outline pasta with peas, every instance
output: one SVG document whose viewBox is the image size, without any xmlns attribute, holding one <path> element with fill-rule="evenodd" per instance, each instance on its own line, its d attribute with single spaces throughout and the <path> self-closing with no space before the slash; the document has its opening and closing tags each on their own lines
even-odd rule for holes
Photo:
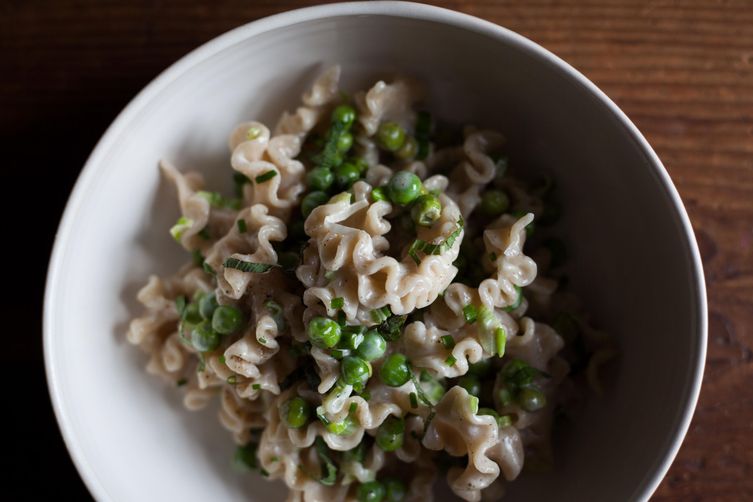
<svg viewBox="0 0 753 502">
<path fill-rule="evenodd" d="M 161 162 L 162 172 L 176 187 L 181 215 L 169 233 L 192 257 L 169 278 L 152 277 L 137 295 L 146 312 L 131 322 L 126 339 L 149 355 L 148 370 L 183 389 L 186 408 L 199 409 L 217 399 L 220 421 L 238 443 L 236 462 L 288 485 L 290 501 L 431 501 L 433 483 L 443 477 L 456 496 L 471 501 L 500 496 L 524 468 L 544 468 L 552 462 L 550 439 L 552 424 L 579 392 L 578 381 L 598 387 L 598 368 L 617 353 L 610 339 L 592 327 L 574 295 L 567 290 L 562 268 L 567 250 L 553 232 L 558 210 L 552 181 L 525 182 L 511 174 L 503 136 L 496 131 L 445 125 L 420 107 L 420 86 L 409 80 L 382 81 L 350 98 L 339 90 L 340 67 L 334 65 L 318 77 L 295 112 L 285 112 L 273 128 L 256 121 L 243 122 L 229 135 L 230 159 L 235 188 L 233 197 L 206 190 L 202 175 Z"/>
</svg>

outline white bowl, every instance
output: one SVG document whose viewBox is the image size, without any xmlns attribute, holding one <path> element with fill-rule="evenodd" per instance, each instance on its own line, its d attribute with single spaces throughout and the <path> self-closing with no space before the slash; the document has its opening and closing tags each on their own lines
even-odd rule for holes
<svg viewBox="0 0 753 502">
<path fill-rule="evenodd" d="M 557 441 L 555 470 L 548 475 L 526 476 L 511 484 L 507 500 L 646 500 L 664 476 L 685 434 L 699 393 L 706 346 L 706 303 L 702 267 L 691 227 L 680 199 L 659 159 L 629 119 L 591 82 L 555 56 L 521 36 L 477 18 L 429 6 L 394 2 L 370 2 L 322 6 L 289 12 L 242 26 L 200 47 L 164 72 L 131 102 L 104 135 L 85 166 L 66 208 L 50 263 L 45 302 L 44 343 L 49 386 L 60 427 L 78 469 L 95 498 L 108 501 L 193 500 L 275 500 L 284 498 L 285 489 L 254 475 L 241 475 L 229 468 L 233 443 L 211 411 L 196 414 L 183 410 L 177 393 L 143 372 L 143 354 L 124 343 L 125 325 L 137 309 L 133 296 L 150 272 L 170 273 L 186 258 L 166 232 L 178 213 L 175 195 L 158 176 L 157 161 L 162 157 L 209 174 L 210 181 L 227 184 L 229 169 L 226 137 L 236 123 L 254 117 L 271 123 L 282 110 L 297 105 L 299 95 L 323 64 L 342 63 L 345 87 L 353 89 L 380 74 L 398 72 L 419 77 L 429 85 L 432 109 L 447 119 L 499 128 L 507 135 L 513 158 L 524 159 L 532 173 L 549 172 L 557 179 L 565 208 L 562 229 L 572 253 L 572 282 L 600 326 L 619 339 L 622 358 L 615 384 L 604 399 L 592 399 L 582 418 Z"/>
</svg>

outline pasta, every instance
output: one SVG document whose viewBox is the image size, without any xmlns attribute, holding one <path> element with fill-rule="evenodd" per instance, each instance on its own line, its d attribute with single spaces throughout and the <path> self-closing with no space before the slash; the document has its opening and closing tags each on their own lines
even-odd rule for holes
<svg viewBox="0 0 753 502">
<path fill-rule="evenodd" d="M 126 339 L 149 355 L 146 370 L 183 389 L 185 406 L 193 411 L 218 401 L 219 420 L 238 444 L 237 463 L 287 483 L 290 501 L 431 501 L 433 484 L 442 477 L 456 496 L 469 501 L 496 498 L 524 469 L 545 467 L 552 462 L 551 431 L 556 417 L 576 401 L 580 382 L 602 392 L 598 369 L 619 353 L 609 337 L 593 328 L 575 296 L 564 287 L 564 247 L 553 232 L 557 206 L 551 181 L 525 182 L 509 173 L 503 134 L 467 126 L 462 131 L 435 120 L 419 107 L 422 87 L 409 80 L 381 81 L 349 98 L 339 90 L 340 66 L 334 66 L 321 73 L 293 112 L 284 112 L 274 128 L 254 120 L 241 123 L 229 134 L 230 162 L 236 190 L 234 198 L 205 190 L 203 177 L 161 161 L 162 173 L 176 188 L 181 215 L 169 233 L 193 258 L 169 278 L 151 277 L 137 296 L 145 312 L 131 321 Z"/>
</svg>

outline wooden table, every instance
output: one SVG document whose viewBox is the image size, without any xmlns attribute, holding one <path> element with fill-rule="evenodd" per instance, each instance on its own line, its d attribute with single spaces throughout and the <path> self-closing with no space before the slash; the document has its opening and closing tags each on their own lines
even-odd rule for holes
<svg viewBox="0 0 753 502">
<path fill-rule="evenodd" d="M 662 158 L 684 200 L 696 232 L 706 268 L 710 306 L 710 333 L 708 359 L 700 402 L 686 440 L 672 468 L 656 494 L 654 500 L 753 500 L 753 389 L 753 293 L 753 0 L 653 1 L 538 0 L 516 1 L 440 1 L 440 5 L 489 19 L 529 37 L 570 62 L 603 89 L 631 117 Z M 4 302 L 9 315 L 37 319 L 43 273 L 58 216 L 75 176 L 101 133 L 129 99 L 161 70 L 194 47 L 231 28 L 263 16 L 316 2 L 301 0 L 156 1 L 5 1 L 0 2 L 0 131 L 3 143 L 4 190 L 27 190 L 29 202 L 44 201 L 45 216 L 8 222 L 5 230 L 30 235 L 37 244 L 24 253 L 24 262 L 40 264 L 13 285 L 29 284 L 36 296 L 20 295 Z M 44 393 L 38 330 L 10 341 L 10 368 L 5 373 L 22 379 L 17 404 L 10 412 L 26 439 L 17 446 L 19 454 L 38 453 L 28 469 L 20 469 L 19 479 L 39 492 L 81 489 L 60 443 Z M 38 483 L 46 473 L 57 473 L 56 483 Z"/>
</svg>

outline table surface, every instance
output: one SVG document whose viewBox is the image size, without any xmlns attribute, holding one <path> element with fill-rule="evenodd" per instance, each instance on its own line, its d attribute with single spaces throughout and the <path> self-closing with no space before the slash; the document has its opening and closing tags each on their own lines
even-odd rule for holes
<svg viewBox="0 0 753 502">
<path fill-rule="evenodd" d="M 744 0 L 689 1 L 487 0 L 483 1 L 442 1 L 437 4 L 485 18 L 525 35 L 567 60 L 604 90 L 635 122 L 665 163 L 689 212 L 703 256 L 709 296 L 709 349 L 702 393 L 689 433 L 674 464 L 655 495 L 654 500 L 753 500 L 753 391 L 753 272 L 753 2 Z M 18 469 L 16 479 L 27 487 L 17 495 L 63 492 L 87 497 L 64 451 L 47 399 L 41 359 L 39 311 L 45 268 L 58 218 L 76 175 L 99 136 L 127 101 L 160 71 L 193 48 L 227 30 L 254 19 L 315 2 L 299 0 L 169 1 L 43 1 L 1 0 L 0 5 L 0 133 L 5 153 L 3 175 L 14 187 L 32 187 L 29 202 L 43 198 L 45 215 L 16 219 L 9 230 L 28 235 L 33 245 L 24 260 L 41 265 L 23 277 L 16 270 L 10 271 L 14 284 L 26 284 L 26 293 L 3 302 L 9 316 L 24 319 L 24 335 L 10 341 L 10 374 L 25 375 L 10 412 L 20 440 L 14 441 L 17 455 L 33 455 L 35 463 Z M 41 473 L 52 473 L 48 483 L 38 483 Z M 29 333 L 29 319 L 37 323 Z"/>
</svg>

